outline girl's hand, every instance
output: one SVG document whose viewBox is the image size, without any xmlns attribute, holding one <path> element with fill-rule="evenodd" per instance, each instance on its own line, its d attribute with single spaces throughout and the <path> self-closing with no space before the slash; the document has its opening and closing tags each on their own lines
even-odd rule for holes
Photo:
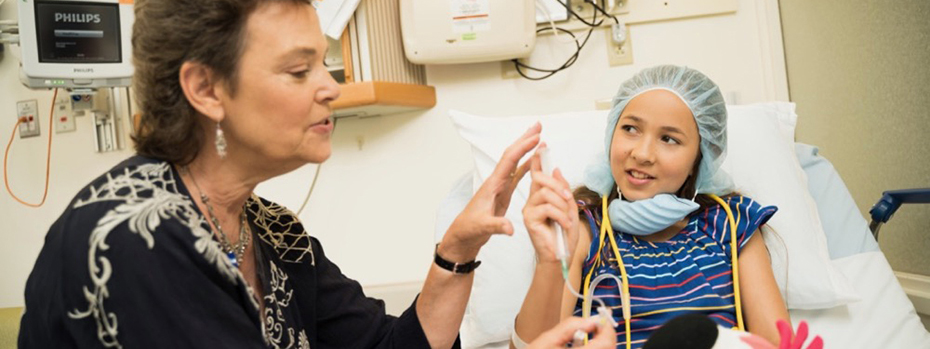
<svg viewBox="0 0 930 349">
<path fill-rule="evenodd" d="M 439 254 L 445 258 L 455 262 L 467 262 L 475 259 L 480 248 L 489 240 L 490 236 L 497 234 L 513 235 L 513 224 L 504 217 L 514 190 L 528 170 L 529 161 L 518 165 L 519 160 L 539 143 L 541 128 L 540 124 L 536 123 L 511 145 L 506 149 L 494 171 L 481 186 L 464 209 L 455 219 L 445 235 L 439 246 Z"/>
<path fill-rule="evenodd" d="M 556 251 L 558 250 L 556 232 L 553 228 L 553 222 L 561 226 L 565 236 L 565 248 L 567 261 L 570 261 L 578 239 L 578 207 L 570 190 L 570 186 L 562 175 L 560 170 L 555 169 L 551 175 L 542 172 L 539 152 L 547 146 L 543 143 L 530 160 L 532 183 L 530 193 L 523 211 L 524 222 L 536 251 L 537 259 L 540 263 L 549 262 L 558 262 Z"/>
</svg>

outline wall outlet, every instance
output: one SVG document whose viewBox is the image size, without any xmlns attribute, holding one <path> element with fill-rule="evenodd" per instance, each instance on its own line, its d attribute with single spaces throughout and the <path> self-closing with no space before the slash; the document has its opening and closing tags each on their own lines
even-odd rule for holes
<svg viewBox="0 0 930 349">
<path fill-rule="evenodd" d="M 37 100 L 28 100 L 26 101 L 21 101 L 17 102 L 17 121 L 24 117 L 26 121 L 20 124 L 19 134 L 21 138 L 33 137 L 41 135 L 39 129 Z"/>
<path fill-rule="evenodd" d="M 632 40 L 630 34 L 629 25 L 625 25 L 624 29 L 626 32 L 625 39 L 622 44 L 618 44 L 610 34 L 609 30 L 605 35 L 607 42 L 607 50 L 609 65 L 612 66 L 628 65 L 633 63 Z"/>
<path fill-rule="evenodd" d="M 72 132 L 76 130 L 75 116 L 72 111 L 70 97 L 66 96 L 59 96 L 57 100 L 55 101 L 53 121 L 55 124 L 55 133 Z"/>
</svg>

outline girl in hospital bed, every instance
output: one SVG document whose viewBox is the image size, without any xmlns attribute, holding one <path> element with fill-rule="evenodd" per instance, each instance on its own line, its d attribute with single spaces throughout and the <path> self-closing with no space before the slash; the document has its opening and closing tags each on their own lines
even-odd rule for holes
<svg viewBox="0 0 930 349">
<path fill-rule="evenodd" d="M 515 322 L 514 343 L 532 340 L 565 317 L 591 315 L 592 301 L 579 299 L 571 289 L 602 300 L 615 321 L 618 347 L 642 347 L 653 332 L 675 317 L 686 314 L 702 314 L 722 327 L 744 329 L 775 344 L 779 342 L 778 320 L 791 320 L 778 290 L 760 229 L 778 209 L 734 192 L 732 182 L 720 167 L 727 150 L 727 112 L 720 90 L 706 75 L 686 67 L 660 66 L 641 71 L 621 85 L 608 116 L 604 159 L 586 170 L 585 185 L 572 194 L 561 172 L 543 173 L 538 153 L 531 169 L 532 189 L 523 212 L 525 224 L 536 248 L 538 261 L 531 286 Z M 569 252 L 567 279 L 570 287 L 565 287 L 551 222 L 564 228 Z"/>
</svg>

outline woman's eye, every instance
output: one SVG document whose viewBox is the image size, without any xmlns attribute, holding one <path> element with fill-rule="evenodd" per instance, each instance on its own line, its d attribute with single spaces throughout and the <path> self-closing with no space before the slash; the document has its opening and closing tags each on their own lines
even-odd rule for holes
<svg viewBox="0 0 930 349">
<path fill-rule="evenodd" d="M 622 124 L 621 129 L 628 133 L 637 133 L 637 131 L 635 127 L 631 125 L 623 125 Z"/>
<path fill-rule="evenodd" d="M 670 144 L 682 144 L 678 140 L 672 137 L 668 136 L 663 136 L 662 139 L 663 142 Z"/>
<path fill-rule="evenodd" d="M 296 78 L 301 79 L 305 78 L 308 75 L 309 71 L 310 70 L 302 70 L 300 71 L 290 72 L 289 74 Z"/>
</svg>

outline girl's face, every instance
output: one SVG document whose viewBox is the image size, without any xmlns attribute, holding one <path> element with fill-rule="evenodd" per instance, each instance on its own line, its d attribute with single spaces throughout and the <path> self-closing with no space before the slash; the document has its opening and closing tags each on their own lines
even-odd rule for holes
<svg viewBox="0 0 930 349">
<path fill-rule="evenodd" d="M 640 94 L 630 101 L 618 120 L 617 128 L 614 132 L 610 150 L 610 159 L 612 174 L 624 197 L 628 200 L 633 201 L 650 198 L 661 193 L 675 194 L 690 176 L 699 152 L 700 137 L 696 123 L 688 106 L 676 95 L 668 90 L 658 89 Z"/>
</svg>

